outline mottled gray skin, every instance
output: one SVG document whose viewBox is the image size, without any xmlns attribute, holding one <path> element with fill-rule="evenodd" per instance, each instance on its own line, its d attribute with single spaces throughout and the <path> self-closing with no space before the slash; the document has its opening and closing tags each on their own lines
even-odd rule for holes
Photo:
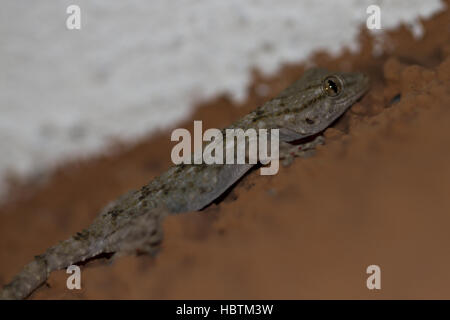
<svg viewBox="0 0 450 320">
<path fill-rule="evenodd" d="M 20 299 L 25 298 L 44 282 L 52 271 L 65 268 L 72 264 L 91 258 L 103 253 L 132 253 L 137 251 L 155 254 L 162 239 L 161 220 L 168 214 L 200 210 L 216 199 L 248 171 L 253 165 L 249 164 L 235 165 L 228 164 L 198 165 L 182 165 L 173 166 L 166 172 L 149 183 L 138 191 L 129 192 L 105 208 L 88 228 L 68 239 L 48 249 L 45 253 L 38 256 L 19 273 L 0 293 L 0 299 Z M 323 69 L 310 69 L 299 79 L 273 99 L 233 124 L 228 128 L 280 129 L 280 157 L 289 157 L 303 154 L 323 142 L 320 138 L 293 147 L 289 142 L 316 135 L 325 129 L 347 110 L 359 98 L 367 91 L 369 84 L 368 77 L 359 73 L 331 73 Z"/>
</svg>

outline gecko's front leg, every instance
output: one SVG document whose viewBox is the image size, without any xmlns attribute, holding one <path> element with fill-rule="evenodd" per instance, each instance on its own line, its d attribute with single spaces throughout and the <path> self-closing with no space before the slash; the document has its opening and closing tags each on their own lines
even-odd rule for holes
<svg viewBox="0 0 450 320">
<path fill-rule="evenodd" d="M 282 161 L 282 165 L 286 167 L 290 165 L 296 157 L 309 157 L 314 155 L 316 146 L 323 145 L 325 140 L 322 135 L 317 135 L 313 140 L 306 142 L 298 144 L 293 144 L 286 142 L 280 141 L 279 152 L 280 158 Z"/>
</svg>

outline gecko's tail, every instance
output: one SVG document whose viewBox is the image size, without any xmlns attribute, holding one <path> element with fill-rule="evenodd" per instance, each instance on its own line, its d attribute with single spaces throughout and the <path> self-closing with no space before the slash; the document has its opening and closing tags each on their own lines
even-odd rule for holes
<svg viewBox="0 0 450 320">
<path fill-rule="evenodd" d="M 99 217 L 89 228 L 77 233 L 72 237 L 48 249 L 44 254 L 36 256 L 34 260 L 24 267 L 21 272 L 14 277 L 12 281 L 0 290 L 0 300 L 13 299 L 24 299 L 45 282 L 52 271 L 65 268 L 72 264 L 92 258 L 102 253 L 113 253 L 119 256 L 123 254 L 142 253 L 154 255 L 159 249 L 163 234 L 162 233 L 161 222 L 168 213 L 167 209 L 161 206 L 147 211 L 143 214 L 130 218 L 116 217 L 114 223 L 104 219 L 111 219 L 110 215 Z M 104 230 L 105 225 L 114 224 L 117 228 Z"/>
<path fill-rule="evenodd" d="M 0 300 L 22 299 L 26 298 L 35 290 L 45 282 L 51 272 L 69 266 L 71 261 L 75 262 L 84 260 L 90 257 L 89 252 L 89 241 L 80 237 L 80 233 L 48 249 L 45 253 L 35 257 L 35 259 L 24 267 L 13 279 L 10 283 L 4 286 L 0 291 Z"/>
<path fill-rule="evenodd" d="M 46 281 L 48 276 L 46 259 L 41 256 L 36 256 L 34 260 L 23 268 L 23 269 L 19 274 L 15 276 L 11 282 L 3 287 L 0 291 L 0 299 L 4 300 L 23 299 L 29 296 L 32 292 Z"/>
</svg>

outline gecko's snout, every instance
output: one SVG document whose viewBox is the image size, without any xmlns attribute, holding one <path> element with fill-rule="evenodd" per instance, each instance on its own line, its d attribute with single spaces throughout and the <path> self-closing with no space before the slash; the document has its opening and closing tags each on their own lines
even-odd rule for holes
<svg viewBox="0 0 450 320">
<path fill-rule="evenodd" d="M 363 74 L 363 81 L 367 84 L 365 85 L 370 86 L 370 80 L 369 76 L 363 73 L 362 76 Z"/>
<path fill-rule="evenodd" d="M 354 98 L 358 99 L 366 93 L 370 87 L 370 78 L 364 73 L 359 72 L 357 73 L 353 73 L 353 76 L 351 82 L 352 84 L 350 90 L 349 90 L 354 97 Z"/>
<path fill-rule="evenodd" d="M 358 83 L 360 83 L 360 85 L 364 90 L 364 92 L 367 91 L 370 86 L 370 79 L 367 75 L 363 73 L 359 73 L 359 78 Z"/>
</svg>

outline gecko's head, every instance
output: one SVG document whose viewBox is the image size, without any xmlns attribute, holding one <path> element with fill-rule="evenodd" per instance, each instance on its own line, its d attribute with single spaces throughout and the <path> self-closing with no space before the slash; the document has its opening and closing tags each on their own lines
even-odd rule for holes
<svg viewBox="0 0 450 320">
<path fill-rule="evenodd" d="M 287 97 L 290 101 L 289 105 L 291 106 L 289 111 L 283 120 L 291 123 L 284 127 L 289 130 L 283 130 L 289 135 L 296 136 L 288 133 L 294 131 L 298 137 L 305 137 L 316 134 L 327 127 L 340 116 L 369 89 L 369 78 L 362 73 L 351 72 L 330 72 L 324 69 L 312 69 L 307 71 L 302 79 L 305 79 L 302 84 L 291 96 Z"/>
</svg>

